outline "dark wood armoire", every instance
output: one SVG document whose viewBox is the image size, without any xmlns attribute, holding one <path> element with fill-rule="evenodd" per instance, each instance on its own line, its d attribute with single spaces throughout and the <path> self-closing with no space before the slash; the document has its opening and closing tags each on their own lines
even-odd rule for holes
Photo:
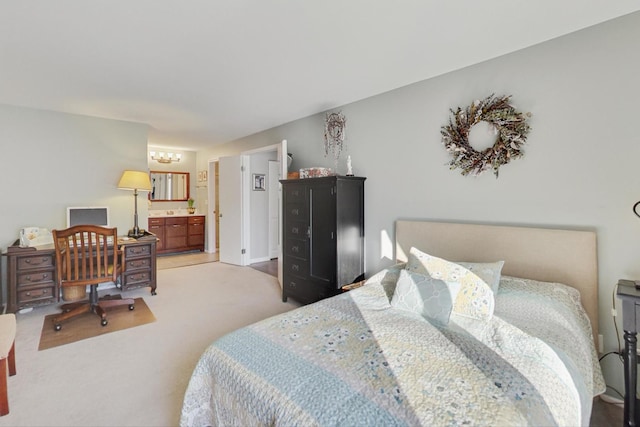
<svg viewBox="0 0 640 427">
<path fill-rule="evenodd" d="M 290 297 L 305 305 L 339 293 L 341 286 L 364 279 L 364 182 L 366 178 L 349 176 L 330 176 L 328 177 L 282 180 L 283 192 L 283 301 Z"/>
</svg>

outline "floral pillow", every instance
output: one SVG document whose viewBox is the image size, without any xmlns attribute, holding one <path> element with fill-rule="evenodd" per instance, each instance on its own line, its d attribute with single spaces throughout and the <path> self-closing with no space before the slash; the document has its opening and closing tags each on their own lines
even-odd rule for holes
<svg viewBox="0 0 640 427">
<path fill-rule="evenodd" d="M 453 302 L 453 312 L 460 315 L 480 320 L 490 320 L 494 311 L 494 293 L 491 287 L 475 273 L 460 265 L 425 253 L 415 248 L 411 248 L 405 270 L 444 281 L 448 285 Z"/>
<path fill-rule="evenodd" d="M 400 273 L 394 294 L 391 303 L 393 307 L 417 313 L 424 317 L 425 319 L 441 325 L 448 325 L 452 307 L 452 298 L 447 284 L 441 280 L 436 279 L 420 274 L 402 270 Z"/>
<path fill-rule="evenodd" d="M 458 264 L 466 268 L 475 274 L 491 287 L 495 297 L 497 294 L 501 277 L 501 271 L 505 261 L 496 261 L 498 262 L 485 263 L 458 262 Z"/>
</svg>

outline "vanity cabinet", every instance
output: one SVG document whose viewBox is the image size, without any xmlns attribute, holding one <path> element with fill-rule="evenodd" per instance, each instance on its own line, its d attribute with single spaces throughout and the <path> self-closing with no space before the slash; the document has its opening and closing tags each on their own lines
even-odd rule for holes
<svg viewBox="0 0 640 427">
<path fill-rule="evenodd" d="M 205 220 L 205 215 L 190 215 L 184 216 L 150 217 L 148 220 L 148 230 L 156 235 L 159 240 L 157 250 L 158 253 L 168 253 L 199 250 L 204 252 Z"/>
<path fill-rule="evenodd" d="M 305 305 L 337 294 L 344 285 L 362 280 L 364 276 L 364 177 L 332 176 L 317 178 L 282 180 L 283 196 L 283 288 L 282 299 L 285 303 L 290 296 Z"/>
<path fill-rule="evenodd" d="M 187 235 L 187 243 L 188 247 L 197 250 L 204 251 L 205 231 L 205 216 L 188 216 Z"/>
<path fill-rule="evenodd" d="M 157 241 L 157 252 L 161 253 L 163 250 L 163 243 L 165 239 L 164 233 L 165 229 L 165 223 L 164 218 L 154 218 L 148 218 L 148 231 L 156 235 L 158 240 Z"/>
</svg>

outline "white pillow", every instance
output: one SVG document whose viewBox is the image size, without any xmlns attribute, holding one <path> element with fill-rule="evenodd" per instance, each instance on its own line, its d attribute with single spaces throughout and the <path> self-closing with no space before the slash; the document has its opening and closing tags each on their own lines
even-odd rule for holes
<svg viewBox="0 0 640 427">
<path fill-rule="evenodd" d="M 444 281 L 449 287 L 453 301 L 453 312 L 459 315 L 481 320 L 490 320 L 494 311 L 494 293 L 491 287 L 476 274 L 461 265 L 436 257 L 432 256 L 412 247 L 409 254 L 406 270 Z"/>
<path fill-rule="evenodd" d="M 444 281 L 436 279 L 420 274 L 402 270 L 400 273 L 391 303 L 393 307 L 417 313 L 426 319 L 440 325 L 448 325 L 452 308 L 452 297 L 447 285 Z"/>
</svg>

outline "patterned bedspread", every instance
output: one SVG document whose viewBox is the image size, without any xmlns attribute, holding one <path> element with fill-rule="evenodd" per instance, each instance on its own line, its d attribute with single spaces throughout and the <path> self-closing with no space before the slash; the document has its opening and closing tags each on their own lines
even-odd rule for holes
<svg viewBox="0 0 640 427">
<path fill-rule="evenodd" d="M 588 425 L 593 396 L 604 392 L 604 383 L 593 344 L 589 322 L 580 305 L 578 292 L 566 286 L 505 277 L 501 280 L 494 317 L 487 323 L 453 315 L 448 327 L 435 326 L 414 313 L 391 307 L 390 300 L 398 269 L 390 268 L 376 275 L 361 288 L 265 320 L 236 331 L 216 341 L 205 351 L 194 371 L 184 398 L 181 420 L 182 426 L 230 425 L 335 426 L 365 426 L 426 425 L 431 426 L 488 425 Z"/>
</svg>

